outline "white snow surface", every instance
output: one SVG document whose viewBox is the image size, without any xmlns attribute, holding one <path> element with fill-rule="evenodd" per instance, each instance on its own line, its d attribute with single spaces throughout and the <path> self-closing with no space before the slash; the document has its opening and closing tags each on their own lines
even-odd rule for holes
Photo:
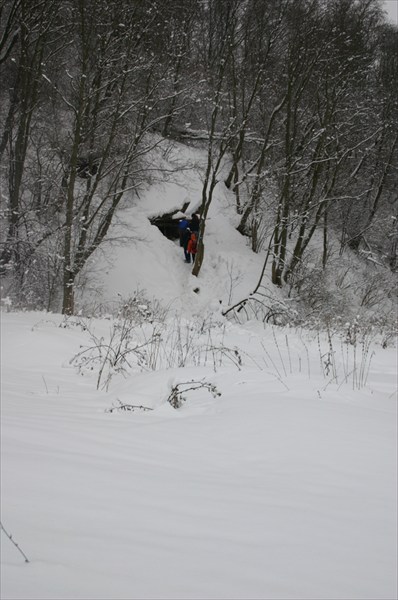
<svg viewBox="0 0 398 600">
<path fill-rule="evenodd" d="M 210 214 L 204 269 L 199 278 L 193 278 L 177 244 L 164 238 L 147 217 L 180 208 L 186 198 L 191 199 L 190 213 L 197 208 L 201 187 L 197 170 L 151 185 L 134 207 L 125 207 L 119 218 L 131 238 L 106 250 L 107 267 L 102 254 L 94 258 L 98 267 L 95 286 L 89 281 L 80 301 L 89 306 L 108 306 L 140 289 L 169 308 L 167 315 L 135 327 L 130 348 L 160 332 L 157 344 L 143 346 L 141 358 L 132 351 L 123 371 L 111 370 L 87 350 L 87 363 L 72 358 L 94 345 L 93 338 L 107 340 L 118 322 L 112 317 L 65 318 L 58 314 L 2 311 L 1 316 L 2 358 L 1 452 L 1 517 L 3 526 L 29 559 L 28 564 L 8 536 L 1 530 L 1 599 L 149 599 L 154 598 L 185 599 L 395 599 L 397 595 L 397 347 L 382 348 L 377 337 L 352 345 L 334 335 L 331 346 L 327 336 L 250 321 L 240 325 L 225 321 L 219 309 L 254 287 L 263 258 L 252 253 L 235 229 L 229 195 L 220 190 Z M 186 392 L 181 408 L 174 409 L 167 400 L 174 385 L 198 381 L 202 387 Z M 117 410 L 120 403 L 153 409 L 129 411 Z M 100 365 L 105 366 L 98 390 L 97 383 Z M 212 385 L 220 395 L 213 396 L 204 384 Z"/>
</svg>

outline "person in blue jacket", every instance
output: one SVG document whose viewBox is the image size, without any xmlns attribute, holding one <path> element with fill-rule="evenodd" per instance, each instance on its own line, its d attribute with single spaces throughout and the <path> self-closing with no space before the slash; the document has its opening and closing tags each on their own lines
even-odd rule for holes
<svg viewBox="0 0 398 600">
<path fill-rule="evenodd" d="M 189 225 L 189 222 L 186 216 L 184 214 L 184 217 L 179 220 L 178 227 L 180 243 L 180 245 L 182 248 L 184 244 L 183 243 L 184 232 Z"/>
<path fill-rule="evenodd" d="M 180 242 L 180 246 L 184 249 L 185 262 L 190 262 L 190 255 L 187 251 L 188 242 L 190 238 L 191 232 L 189 228 L 189 222 L 186 216 L 185 216 L 179 221 L 178 225 Z"/>
<path fill-rule="evenodd" d="M 191 254 L 188 250 L 188 244 L 192 233 L 196 233 L 196 240 L 198 239 L 199 233 L 199 227 L 200 223 L 199 216 L 194 213 L 189 221 L 188 221 L 186 217 L 182 218 L 179 223 L 180 239 L 180 245 L 184 250 L 185 262 L 190 264 L 191 260 Z M 192 254 L 192 263 L 195 257 Z"/>
</svg>

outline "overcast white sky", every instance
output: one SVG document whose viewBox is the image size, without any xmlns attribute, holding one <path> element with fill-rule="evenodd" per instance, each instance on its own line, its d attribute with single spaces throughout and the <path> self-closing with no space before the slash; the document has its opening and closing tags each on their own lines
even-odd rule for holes
<svg viewBox="0 0 398 600">
<path fill-rule="evenodd" d="M 398 25 L 398 0 L 384 0 L 385 8 L 388 14 L 391 21 L 396 25 Z"/>
</svg>

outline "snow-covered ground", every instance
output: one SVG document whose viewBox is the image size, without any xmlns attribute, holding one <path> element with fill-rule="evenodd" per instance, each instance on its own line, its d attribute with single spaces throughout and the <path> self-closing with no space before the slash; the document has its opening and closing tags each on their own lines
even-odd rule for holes
<svg viewBox="0 0 398 600">
<path fill-rule="evenodd" d="M 293 331 L 261 330 L 256 323 L 212 329 L 214 348 L 222 341 L 225 349 L 239 348 L 242 361 L 202 359 L 202 365 L 114 376 L 108 390 L 96 390 L 96 372 L 80 374 L 69 360 L 89 343 L 89 334 L 76 324 L 61 328 L 62 316 L 33 313 L 2 313 L 2 523 L 29 558 L 28 565 L 2 531 L 2 599 L 17 598 L 396 598 L 397 489 L 396 438 L 396 351 L 375 345 L 365 388 L 353 378 L 354 348 L 343 355 L 336 344 L 336 380 L 322 372 L 317 340 L 305 339 Z M 205 387 L 187 393 L 182 408 L 175 409 L 166 401 L 173 384 L 193 381 L 213 384 L 221 395 L 214 397 Z M 113 410 L 119 403 L 145 406 L 155 410 L 130 412 Z M 105 337 L 111 322 L 98 321 L 89 325 Z M 362 357 L 356 357 L 359 374 Z"/>
<path fill-rule="evenodd" d="M 209 218 L 205 263 L 199 279 L 193 278 L 178 245 L 162 236 L 147 218 L 179 207 L 188 198 L 194 211 L 201 191 L 197 170 L 155 184 L 120 215 L 126 240 L 93 258 L 97 278 L 88 282 L 79 301 L 88 317 L 64 318 L 60 315 L 34 312 L 2 312 L 1 524 L 30 560 L 28 564 L 3 530 L 1 534 L 1 598 L 79 599 L 223 598 L 295 599 L 397 599 L 397 351 L 391 340 L 386 349 L 369 332 L 348 345 L 338 334 L 324 335 L 252 321 L 239 325 L 223 319 L 219 310 L 254 288 L 263 258 L 250 252 L 245 239 L 235 232 L 230 196 L 219 191 Z M 152 307 L 141 297 L 129 306 L 136 316 L 132 321 L 97 315 L 141 289 L 149 299 L 156 298 L 166 312 Z M 167 400 L 177 384 L 186 398 L 176 410 Z M 104 353 L 106 343 L 113 334 L 112 348 L 121 350 L 113 367 Z M 147 408 L 133 411 L 120 410 L 121 404 Z M 124 324 L 125 341 L 120 342 L 118 324 Z M 113 237 L 120 237 L 120 224 L 114 227 Z"/>
</svg>

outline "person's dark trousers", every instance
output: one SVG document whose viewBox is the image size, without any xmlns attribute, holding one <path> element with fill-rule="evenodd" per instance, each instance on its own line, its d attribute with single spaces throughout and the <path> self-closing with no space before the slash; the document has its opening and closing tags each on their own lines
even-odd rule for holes
<svg viewBox="0 0 398 600">
<path fill-rule="evenodd" d="M 186 262 L 190 262 L 191 257 L 187 250 L 188 247 L 189 237 L 188 238 L 184 240 L 183 248 L 184 250 L 184 254 Z"/>
</svg>

